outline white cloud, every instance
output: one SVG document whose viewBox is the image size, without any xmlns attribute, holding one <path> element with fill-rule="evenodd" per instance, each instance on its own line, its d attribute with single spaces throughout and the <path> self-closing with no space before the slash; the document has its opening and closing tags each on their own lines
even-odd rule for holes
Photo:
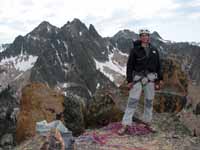
<svg viewBox="0 0 200 150">
<path fill-rule="evenodd" d="M 1 33 L 4 32 L 0 36 L 0 43 L 4 42 L 3 39 L 8 39 L 10 36 L 10 42 L 19 34 L 24 34 L 29 32 L 41 22 L 45 19 L 54 25 L 60 27 L 65 24 L 68 20 L 72 20 L 74 18 L 78 18 L 88 25 L 89 23 L 94 24 L 98 31 L 104 36 L 110 36 L 117 32 L 120 29 L 128 28 L 135 29 L 141 26 L 145 26 L 151 24 L 159 23 L 165 21 L 165 22 L 176 21 L 184 18 L 175 10 L 182 9 L 187 6 L 188 7 L 195 7 L 200 6 L 200 0 L 195 0 L 187 1 L 187 3 L 183 2 L 180 0 L 152 0 L 150 1 L 144 0 L 83 0 L 85 1 L 79 0 L 1 0 L 0 11 L 0 29 Z M 185 21 L 188 19 L 192 19 L 193 20 L 199 18 L 199 12 L 193 12 L 184 17 Z M 159 27 L 159 24 L 155 25 Z"/>
<path fill-rule="evenodd" d="M 0 25 L 0 44 L 2 40 L 2 43 L 8 43 L 12 42 L 14 37 L 17 37 L 15 36 L 19 35 L 23 33 L 19 31 L 4 25 L 5 26 Z M 11 38 L 12 36 L 13 38 Z"/>
<path fill-rule="evenodd" d="M 191 0 L 193 1 L 189 1 L 187 4 L 187 6 L 195 7 L 200 6 L 200 0 Z"/>
<path fill-rule="evenodd" d="M 195 13 L 191 13 L 189 16 L 190 18 L 194 20 L 199 19 L 200 19 L 200 12 L 193 12 Z"/>
<path fill-rule="evenodd" d="M 132 2 L 132 6 L 133 6 L 131 10 L 133 15 L 139 19 L 143 19 L 156 17 L 157 16 L 161 13 L 175 9 L 180 6 L 172 1 L 174 0 L 164 0 L 166 1 L 154 0 L 149 1 L 143 0 L 133 0 Z"/>
</svg>

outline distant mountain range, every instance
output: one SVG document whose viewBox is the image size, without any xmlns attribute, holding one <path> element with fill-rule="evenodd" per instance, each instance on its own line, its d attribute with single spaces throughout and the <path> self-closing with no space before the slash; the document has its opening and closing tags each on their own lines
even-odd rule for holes
<svg viewBox="0 0 200 150">
<path fill-rule="evenodd" d="M 27 82 L 32 81 L 41 82 L 45 83 L 54 88 L 63 89 L 66 95 L 69 92 L 75 93 L 80 96 L 88 98 L 92 96 L 98 88 L 109 86 L 114 87 L 119 86 L 124 79 L 126 70 L 126 63 L 130 48 L 133 46 L 133 41 L 138 39 L 138 34 L 129 30 L 122 30 L 118 32 L 112 37 L 103 37 L 98 33 L 93 25 L 90 25 L 88 29 L 85 24 L 78 19 L 74 19 L 73 21 L 67 23 L 60 28 L 56 27 L 45 21 L 41 23 L 29 33 L 24 36 L 20 36 L 16 37 L 13 43 L 0 46 L 0 64 L 1 88 L 5 87 L 9 84 L 17 85 L 22 78 L 26 78 Z M 164 39 L 156 31 L 151 34 L 151 41 L 159 50 L 162 57 L 169 56 L 178 58 L 182 64 L 184 70 L 188 72 L 193 80 L 200 82 L 200 65 L 199 60 L 200 48 L 198 43 L 191 43 L 187 42 L 181 43 L 172 42 Z"/>
</svg>

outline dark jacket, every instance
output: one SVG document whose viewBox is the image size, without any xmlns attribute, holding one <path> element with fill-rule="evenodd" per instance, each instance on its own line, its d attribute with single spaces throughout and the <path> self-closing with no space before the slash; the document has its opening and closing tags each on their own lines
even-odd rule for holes
<svg viewBox="0 0 200 150">
<path fill-rule="evenodd" d="M 144 49 L 141 45 L 141 41 L 138 40 L 134 42 L 134 48 L 131 49 L 128 60 L 127 65 L 127 72 L 126 72 L 128 84 L 129 83 L 133 81 L 133 73 L 136 72 L 136 73 L 147 72 L 157 73 L 158 77 L 157 81 L 158 80 L 162 80 L 161 67 L 160 59 L 159 57 L 159 53 L 157 49 L 150 44 L 150 51 L 148 56 L 148 58 Z"/>
</svg>

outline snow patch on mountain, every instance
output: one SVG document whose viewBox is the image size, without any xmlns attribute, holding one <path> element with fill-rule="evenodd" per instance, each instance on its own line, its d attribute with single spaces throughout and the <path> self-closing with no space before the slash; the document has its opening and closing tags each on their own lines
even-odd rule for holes
<svg viewBox="0 0 200 150">
<path fill-rule="evenodd" d="M 60 44 L 60 40 L 58 39 L 57 38 L 57 43 Z"/>
<path fill-rule="evenodd" d="M 114 71 L 122 75 L 125 75 L 126 71 L 126 67 L 124 67 L 120 65 L 119 65 L 117 61 L 113 60 L 114 53 L 110 53 L 108 57 L 109 57 L 109 60 L 104 62 L 101 62 L 95 59 L 94 60 L 96 64 L 96 68 L 98 69 L 112 81 L 114 82 L 114 78 L 112 74 L 110 74 L 104 70 L 107 68 L 109 68 L 109 69 Z M 121 54 L 125 55 L 127 54 L 125 54 L 121 52 L 120 52 Z"/>
<path fill-rule="evenodd" d="M 48 25 L 47 27 L 47 31 L 50 32 L 51 31 L 51 27 Z"/>
<path fill-rule="evenodd" d="M 8 58 L 7 57 L 1 60 L 0 65 L 8 65 L 12 64 L 17 70 L 22 71 L 27 71 L 27 70 L 32 68 L 37 60 L 38 56 L 26 55 L 21 55 L 23 54 L 19 55 L 14 57 L 13 56 Z"/>
<path fill-rule="evenodd" d="M 55 49 L 54 43 L 53 45 L 51 42 L 51 47 Z"/>
<path fill-rule="evenodd" d="M 100 83 L 99 83 L 96 85 L 96 89 L 98 89 L 100 87 Z"/>
<path fill-rule="evenodd" d="M 162 39 L 163 38 L 159 38 L 157 39 L 164 43 L 171 43 L 171 41 Z"/>
<path fill-rule="evenodd" d="M 68 58 L 69 56 L 69 52 L 67 43 L 64 41 L 63 42 L 64 46 L 66 50 L 66 54 Z"/>
<path fill-rule="evenodd" d="M 56 51 L 56 55 L 59 62 L 62 67 L 63 65 L 63 64 L 57 50 Z"/>
<path fill-rule="evenodd" d="M 27 39 L 40 40 L 40 37 L 38 36 L 34 36 L 30 34 L 28 34 L 27 37 Z"/>
<path fill-rule="evenodd" d="M 0 53 L 4 51 L 5 51 L 8 46 L 8 44 L 0 44 Z"/>
<path fill-rule="evenodd" d="M 127 56 L 128 58 L 128 54 L 126 53 L 124 53 L 119 50 L 117 50 L 118 53 L 123 56 Z"/>
<path fill-rule="evenodd" d="M 1 44 L 0 46 L 0 52 L 3 52 L 5 50 L 2 46 Z"/>
</svg>

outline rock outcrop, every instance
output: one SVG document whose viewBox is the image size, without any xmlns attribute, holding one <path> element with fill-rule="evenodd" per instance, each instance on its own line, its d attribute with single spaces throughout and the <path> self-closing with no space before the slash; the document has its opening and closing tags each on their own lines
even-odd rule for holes
<svg viewBox="0 0 200 150">
<path fill-rule="evenodd" d="M 114 121 L 119 121 L 121 118 L 123 113 L 119 106 L 117 102 L 116 96 L 112 90 L 108 90 L 102 89 L 97 92 L 93 98 L 87 101 L 87 100 L 77 96 L 76 95 L 68 94 L 65 96 L 64 105 L 65 109 L 64 111 L 64 115 L 65 123 L 66 127 L 72 131 L 74 135 L 79 135 L 85 131 L 85 129 L 90 128 L 99 127 L 107 124 Z"/>
<path fill-rule="evenodd" d="M 179 113 L 180 120 L 182 121 L 182 125 L 183 124 L 189 129 L 192 134 L 192 135 L 196 136 L 200 136 L 200 114 L 199 116 L 200 108 L 200 95 L 199 90 L 200 92 L 200 87 L 196 85 L 193 85 L 190 81 L 189 83 L 188 93 L 187 100 L 188 98 L 187 104 L 184 110 Z"/>
<path fill-rule="evenodd" d="M 83 98 L 77 96 L 72 94 L 68 94 L 64 99 L 64 108 L 65 106 L 64 115 L 64 119 L 66 127 L 73 132 L 74 135 L 79 135 L 84 132 L 86 126 L 84 125 L 86 124 L 85 121 L 87 107 L 85 102 Z"/>
<path fill-rule="evenodd" d="M 12 147 L 15 142 L 15 138 L 16 121 L 16 117 L 18 113 L 18 107 L 19 105 L 16 97 L 15 92 L 12 88 L 13 87 L 7 86 L 2 92 L 1 90 L 0 97 L 0 149 L 1 147 L 4 149 L 11 147 Z"/>
<path fill-rule="evenodd" d="M 103 90 L 99 90 L 95 95 L 94 99 L 88 105 L 87 113 L 86 118 L 86 126 L 89 127 L 98 127 L 106 125 L 111 122 L 113 122 L 120 121 L 122 117 L 123 113 L 122 109 L 120 108 L 119 104 L 118 90 L 116 91 L 111 90 L 113 89 L 101 89 Z"/>
<path fill-rule="evenodd" d="M 46 135 L 40 135 L 38 134 L 33 137 L 30 139 L 25 141 L 13 149 L 16 150 L 28 150 L 26 149 L 33 150 L 51 150 L 49 149 L 56 150 L 73 150 L 73 144 L 71 140 L 72 140 L 72 137 L 70 135 L 63 137 L 63 135 L 56 129 L 51 129 L 51 131 L 47 132 Z M 66 145 L 67 144 L 69 145 Z"/>
<path fill-rule="evenodd" d="M 83 99 L 83 98 L 69 93 L 64 96 L 64 95 L 59 92 L 56 92 L 45 85 L 40 83 L 33 83 L 28 85 L 23 89 L 22 94 L 19 117 L 17 118 L 17 122 L 16 137 L 18 143 L 26 139 L 35 135 L 35 129 L 36 123 L 43 120 L 47 120 L 49 122 L 55 120 L 58 115 L 62 114 L 63 122 L 68 129 L 72 131 L 74 135 L 79 135 L 84 132 L 85 128 L 92 127 L 101 126 L 107 124 L 112 121 L 119 121 L 122 115 L 122 111 L 118 108 L 114 98 L 111 93 L 107 93 L 103 90 L 97 94 L 97 96 L 90 100 Z"/>
<path fill-rule="evenodd" d="M 184 107 L 186 105 L 187 99 L 186 97 L 188 93 L 188 77 L 181 69 L 181 64 L 179 64 L 176 60 L 170 59 L 165 59 L 162 64 L 163 68 L 163 78 L 164 84 L 163 88 L 159 91 L 156 92 L 156 97 L 154 103 L 154 107 L 157 112 L 180 112 Z"/>
<path fill-rule="evenodd" d="M 61 113 L 65 110 L 63 105 L 64 101 L 64 97 L 60 94 L 54 91 L 45 85 L 44 84 L 36 83 L 32 83 L 34 84 L 30 84 L 23 88 L 22 93 L 22 97 L 20 103 L 20 111 L 19 115 L 17 119 L 16 135 L 16 139 L 17 143 L 19 143 L 24 140 L 35 135 L 35 130 L 36 122 L 42 121 L 43 120 L 47 120 L 48 122 L 52 121 L 56 119 L 56 115 Z"/>
</svg>

